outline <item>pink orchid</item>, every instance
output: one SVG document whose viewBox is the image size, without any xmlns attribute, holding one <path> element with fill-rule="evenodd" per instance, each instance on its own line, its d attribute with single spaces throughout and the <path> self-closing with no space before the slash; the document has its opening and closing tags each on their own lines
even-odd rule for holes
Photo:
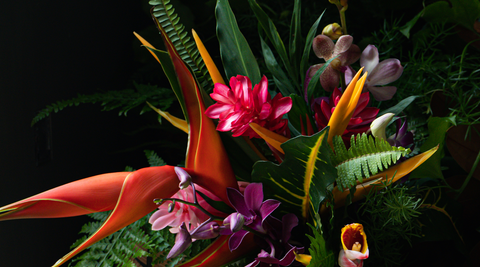
<svg viewBox="0 0 480 267">
<path fill-rule="evenodd" d="M 324 71 L 320 77 L 320 82 L 324 90 L 331 92 L 337 87 L 339 86 L 340 79 L 340 75 L 343 75 L 349 65 L 357 61 L 360 56 L 360 50 L 358 46 L 353 44 L 353 37 L 349 35 L 344 35 L 339 38 L 335 44 L 333 42 L 327 35 L 319 35 L 314 38 L 313 45 L 313 49 L 317 57 L 322 58 L 326 61 L 336 57 Z M 305 82 L 305 89 L 313 76 L 324 64 L 318 64 L 311 67 L 307 72 L 307 76 Z"/>
<path fill-rule="evenodd" d="M 344 133 L 342 134 L 342 138 L 346 141 L 350 140 L 352 134 L 356 134 L 365 132 L 370 129 L 370 124 L 376 117 L 380 109 L 373 107 L 367 107 L 370 99 L 368 92 L 361 94 L 357 105 Z M 329 99 L 325 97 L 315 99 L 313 106 L 316 121 L 319 129 L 322 129 L 327 126 L 332 115 L 342 96 L 340 89 L 336 88 Z"/>
<path fill-rule="evenodd" d="M 362 53 L 360 60 L 360 65 L 364 68 L 364 72 L 369 72 L 364 87 L 363 92 L 370 91 L 377 101 L 383 101 L 391 99 L 396 92 L 397 88 L 394 86 L 385 86 L 381 87 L 376 85 L 385 85 L 394 82 L 400 77 L 403 72 L 403 67 L 398 59 L 391 58 L 379 62 L 379 56 L 378 49 L 373 45 L 368 45 Z M 348 82 L 355 73 L 350 67 L 345 74 L 345 78 Z"/>
<path fill-rule="evenodd" d="M 244 136 L 260 138 L 258 134 L 250 128 L 249 123 L 256 123 L 269 130 L 281 134 L 286 134 L 287 124 L 287 120 L 282 118 L 283 115 L 289 112 L 292 106 L 292 101 L 290 97 L 284 97 L 279 92 L 272 100 L 268 88 L 268 81 L 264 75 L 260 82 L 251 91 L 252 85 L 250 80 L 247 76 L 238 75 L 230 79 L 230 87 L 220 83 L 215 84 L 214 91 L 210 96 L 217 102 L 206 110 L 206 115 L 211 118 L 220 120 L 217 127 L 217 131 L 232 131 L 234 137 L 240 136 Z"/>
</svg>

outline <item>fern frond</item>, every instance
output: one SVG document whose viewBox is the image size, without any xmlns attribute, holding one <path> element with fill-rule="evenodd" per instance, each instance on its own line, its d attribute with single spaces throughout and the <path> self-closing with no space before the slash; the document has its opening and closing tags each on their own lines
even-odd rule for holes
<svg viewBox="0 0 480 267">
<path fill-rule="evenodd" d="M 171 89 L 161 88 L 152 85 L 134 84 L 136 90 L 128 89 L 117 91 L 109 91 L 101 93 L 97 93 L 90 95 L 83 95 L 79 94 L 77 97 L 67 100 L 58 101 L 48 106 L 39 112 L 33 119 L 31 125 L 32 125 L 48 116 L 53 112 L 57 113 L 59 111 L 67 107 L 76 106 L 89 103 L 92 104 L 100 103 L 103 107 L 102 111 L 109 111 L 115 109 L 120 109 L 119 115 L 127 115 L 128 111 L 140 105 L 145 105 L 140 114 L 151 109 L 145 104 L 147 100 L 152 104 L 164 110 L 168 108 L 174 101 L 175 97 Z"/>
<path fill-rule="evenodd" d="M 148 3 L 153 6 L 153 16 L 157 19 L 161 26 L 165 31 L 175 47 L 183 61 L 191 67 L 201 87 L 205 90 L 213 90 L 213 83 L 207 69 L 193 40 L 190 33 L 187 32 L 184 25 L 180 23 L 180 18 L 173 7 L 169 0 L 152 0 Z"/>
<path fill-rule="evenodd" d="M 148 150 L 144 150 L 144 152 L 148 160 L 150 167 L 157 166 L 162 166 L 166 165 L 166 164 L 163 159 L 158 156 L 154 151 Z"/>
<path fill-rule="evenodd" d="M 357 180 L 363 183 L 363 177 L 367 178 L 380 172 L 388 168 L 392 165 L 396 163 L 398 159 L 405 156 L 411 152 L 410 149 L 406 149 L 402 147 L 396 147 L 392 146 L 386 141 L 382 139 L 367 136 L 364 132 L 362 135 L 352 136 L 351 143 L 351 147 L 347 150 L 341 137 L 337 136 L 333 139 L 334 153 L 332 151 L 332 163 L 337 169 L 338 173 L 337 184 L 340 190 L 354 186 Z"/>
</svg>

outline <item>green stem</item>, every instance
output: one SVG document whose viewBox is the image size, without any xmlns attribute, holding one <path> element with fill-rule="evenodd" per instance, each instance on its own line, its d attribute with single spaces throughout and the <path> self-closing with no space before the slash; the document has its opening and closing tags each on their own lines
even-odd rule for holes
<svg viewBox="0 0 480 267">
<path fill-rule="evenodd" d="M 347 27 L 346 22 L 345 11 L 347 10 L 348 6 L 347 4 L 345 7 L 342 7 L 341 5 L 336 7 L 340 8 L 339 9 L 341 23 L 343 36 L 344 35 L 347 35 Z"/>
<path fill-rule="evenodd" d="M 480 161 L 480 150 L 479 153 L 478 153 L 475 161 L 468 175 L 461 188 L 457 190 L 457 200 L 462 193 L 465 188 L 469 182 L 478 165 Z"/>
</svg>

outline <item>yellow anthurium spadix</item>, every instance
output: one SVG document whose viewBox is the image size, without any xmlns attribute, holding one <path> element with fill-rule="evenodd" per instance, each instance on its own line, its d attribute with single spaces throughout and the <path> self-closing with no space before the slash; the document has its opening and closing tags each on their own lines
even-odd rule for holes
<svg viewBox="0 0 480 267">
<path fill-rule="evenodd" d="M 357 73 L 351 81 L 344 92 L 337 105 L 329 121 L 328 126 L 330 126 L 328 138 L 328 142 L 332 147 L 332 141 L 334 136 L 338 135 L 342 135 L 347 127 L 350 120 L 354 112 L 363 89 L 364 84 L 367 77 L 367 71 L 359 80 L 359 77 L 363 70 L 363 66 Z"/>
<path fill-rule="evenodd" d="M 205 47 L 203 43 L 195 31 L 195 30 L 192 29 L 192 34 L 194 38 L 196 45 L 205 64 L 212 79 L 213 83 L 218 83 L 225 84 L 225 82 L 219 71 Z"/>
</svg>

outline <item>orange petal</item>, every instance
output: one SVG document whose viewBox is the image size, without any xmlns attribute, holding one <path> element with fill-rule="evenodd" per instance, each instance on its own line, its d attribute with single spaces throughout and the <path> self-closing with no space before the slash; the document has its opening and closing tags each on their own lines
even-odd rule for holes
<svg viewBox="0 0 480 267">
<path fill-rule="evenodd" d="M 179 118 L 172 115 L 168 112 L 165 112 L 155 107 L 148 102 L 147 103 L 150 107 L 151 108 L 165 119 L 167 120 L 174 126 L 188 134 L 189 133 L 188 124 L 185 120 Z"/>
<path fill-rule="evenodd" d="M 83 250 L 100 240 L 130 224 L 140 219 L 157 208 L 157 205 L 152 201 L 156 198 L 168 198 L 175 194 L 179 189 L 179 180 L 172 166 L 163 166 L 159 167 L 154 167 L 144 168 L 131 173 L 125 178 L 115 208 L 105 222 L 96 232 L 80 245 L 56 262 L 54 266 L 59 266 L 67 261 Z"/>
<path fill-rule="evenodd" d="M 203 43 L 195 31 L 195 30 L 192 29 L 192 34 L 194 38 L 196 44 L 202 58 L 214 83 L 218 83 L 225 84 L 225 82 L 223 78 L 218 70 L 210 55 L 203 44 Z"/>
<path fill-rule="evenodd" d="M 330 128 L 328 138 L 328 142 L 332 147 L 332 141 L 334 136 L 338 135 L 342 135 L 347 127 L 357 105 L 367 76 L 367 71 L 359 81 L 359 77 L 363 69 L 363 66 L 357 73 L 352 80 L 345 90 L 330 119 L 328 125 Z"/>
<path fill-rule="evenodd" d="M 256 123 L 249 123 L 250 127 L 261 137 L 269 144 L 283 154 L 285 154 L 283 150 L 280 145 L 289 140 L 287 137 L 280 135 L 269 130 L 261 126 Z"/>
<path fill-rule="evenodd" d="M 230 236 L 220 236 L 211 244 L 207 248 L 201 252 L 196 256 L 190 260 L 178 266 L 181 267 L 201 267 L 222 266 L 229 263 L 247 253 L 252 250 L 258 248 L 253 238 L 253 234 L 248 234 L 243 240 L 240 246 L 235 250 L 231 252 L 228 245 L 228 240 Z"/>
<path fill-rule="evenodd" d="M 99 175 L 69 183 L 52 189 L 6 206 L 0 208 L 0 220 L 6 220 L 28 218 L 54 218 L 75 216 L 110 210 L 114 208 L 124 181 L 127 176 L 131 172 L 118 172 Z"/>
<path fill-rule="evenodd" d="M 133 32 L 136 37 L 140 40 L 142 44 L 146 47 L 154 48 L 154 49 L 156 48 L 152 46 L 154 45 L 152 45 L 142 37 L 135 32 Z M 154 57 L 160 64 L 160 61 L 158 57 L 156 56 L 154 52 L 148 49 L 147 49 Z"/>
</svg>

